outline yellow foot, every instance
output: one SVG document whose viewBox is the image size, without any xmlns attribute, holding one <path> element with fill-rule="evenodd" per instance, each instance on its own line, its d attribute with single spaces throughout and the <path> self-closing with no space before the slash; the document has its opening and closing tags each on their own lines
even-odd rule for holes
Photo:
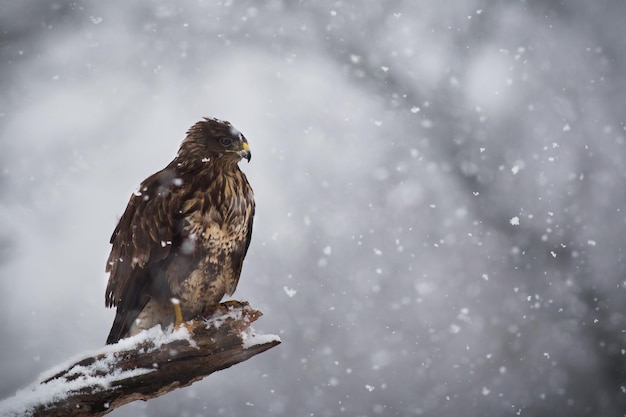
<svg viewBox="0 0 626 417">
<path fill-rule="evenodd" d="M 174 325 L 174 331 L 176 331 L 183 327 L 191 334 L 193 335 L 194 334 L 194 330 L 195 320 L 191 320 L 186 322 L 176 323 Z"/>
<path fill-rule="evenodd" d="M 183 326 L 190 334 L 194 334 L 194 329 L 193 325 L 196 323 L 192 320 L 188 321 L 183 321 L 182 313 L 179 301 L 176 299 L 172 299 L 172 303 L 174 308 L 175 316 L 174 331 L 178 330 Z"/>
</svg>

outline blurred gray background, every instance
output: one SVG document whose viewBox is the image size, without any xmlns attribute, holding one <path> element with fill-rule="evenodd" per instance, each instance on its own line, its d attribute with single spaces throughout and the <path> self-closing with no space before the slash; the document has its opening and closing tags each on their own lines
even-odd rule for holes
<svg viewBox="0 0 626 417">
<path fill-rule="evenodd" d="M 554 416 L 622 416 L 626 409 L 626 246 L 623 236 L 626 225 L 626 114 L 626 3 L 622 1 L 469 0 L 465 1 L 212 1 L 166 2 L 1 0 L 0 17 L 0 398 L 11 396 L 50 367 L 103 345 L 115 312 L 104 308 L 105 266 L 109 236 L 138 182 L 169 163 L 188 127 L 205 115 L 230 120 L 249 139 L 254 159 L 242 166 L 255 190 L 258 208 L 253 239 L 236 296 L 266 313 L 254 327 L 259 332 L 280 334 L 282 346 L 157 400 L 126 405 L 111 416 Z"/>
</svg>

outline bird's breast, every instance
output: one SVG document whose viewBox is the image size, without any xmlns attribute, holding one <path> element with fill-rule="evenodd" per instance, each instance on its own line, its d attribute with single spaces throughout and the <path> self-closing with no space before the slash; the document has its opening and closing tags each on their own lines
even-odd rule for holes
<svg viewBox="0 0 626 417">
<path fill-rule="evenodd" d="M 183 213 L 185 213 L 185 223 L 184 228 L 187 234 L 191 239 L 198 240 L 199 245 L 207 254 L 212 255 L 211 262 L 218 262 L 217 255 L 227 255 L 231 253 L 237 243 L 246 240 L 251 214 L 250 196 L 246 194 L 246 198 L 242 198 L 240 193 L 225 187 L 221 193 L 202 192 L 197 193 L 183 205 Z"/>
</svg>

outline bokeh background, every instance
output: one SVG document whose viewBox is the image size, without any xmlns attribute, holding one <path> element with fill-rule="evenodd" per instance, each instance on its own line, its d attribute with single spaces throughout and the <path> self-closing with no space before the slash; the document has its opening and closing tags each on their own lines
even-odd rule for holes
<svg viewBox="0 0 626 417">
<path fill-rule="evenodd" d="M 0 0 L 0 398 L 8 398 L 53 365 L 103 345 L 115 312 L 104 308 L 105 268 L 111 231 L 138 182 L 169 163 L 188 127 L 205 115 L 229 120 L 249 138 L 254 158 L 242 166 L 255 190 L 258 210 L 252 242 L 236 297 L 247 300 L 266 314 L 255 326 L 257 332 L 280 334 L 283 345 L 165 397 L 119 408 L 111 416 L 547 416 L 623 416 L 626 409 L 626 144 L 626 3 L 620 0 L 380 1 L 208 1 L 168 2 Z"/>
</svg>

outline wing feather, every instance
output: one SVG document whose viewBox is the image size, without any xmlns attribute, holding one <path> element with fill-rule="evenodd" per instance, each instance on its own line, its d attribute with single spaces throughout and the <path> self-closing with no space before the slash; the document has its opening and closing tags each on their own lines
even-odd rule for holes
<svg viewBox="0 0 626 417">
<path fill-rule="evenodd" d="M 156 210 L 162 210 L 166 202 L 171 200 L 171 192 L 158 192 L 160 179 L 163 175 L 161 171 L 145 180 L 141 185 L 139 191 L 132 195 L 128 204 L 114 231 L 110 241 L 112 247 L 106 268 L 110 275 L 106 293 L 107 297 L 107 306 L 116 306 L 124 294 L 132 275 L 130 272 L 137 267 L 144 268 L 152 258 L 154 260 L 165 259 L 171 247 L 160 245 L 161 241 L 171 241 L 176 231 L 169 223 L 166 228 L 155 214 Z M 170 206 L 170 212 L 176 209 Z"/>
<path fill-rule="evenodd" d="M 128 204 L 113 233 L 110 241 L 112 246 L 106 268 L 110 275 L 105 295 L 107 307 L 117 306 L 117 313 L 107 343 L 113 343 L 123 337 L 155 291 L 167 292 L 167 281 L 159 274 L 160 266 L 171 255 L 176 243 L 180 240 L 182 221 L 180 214 L 181 197 L 185 190 L 177 185 L 175 171 L 168 167 L 146 179 L 140 186 L 139 190 L 132 195 Z"/>
</svg>

